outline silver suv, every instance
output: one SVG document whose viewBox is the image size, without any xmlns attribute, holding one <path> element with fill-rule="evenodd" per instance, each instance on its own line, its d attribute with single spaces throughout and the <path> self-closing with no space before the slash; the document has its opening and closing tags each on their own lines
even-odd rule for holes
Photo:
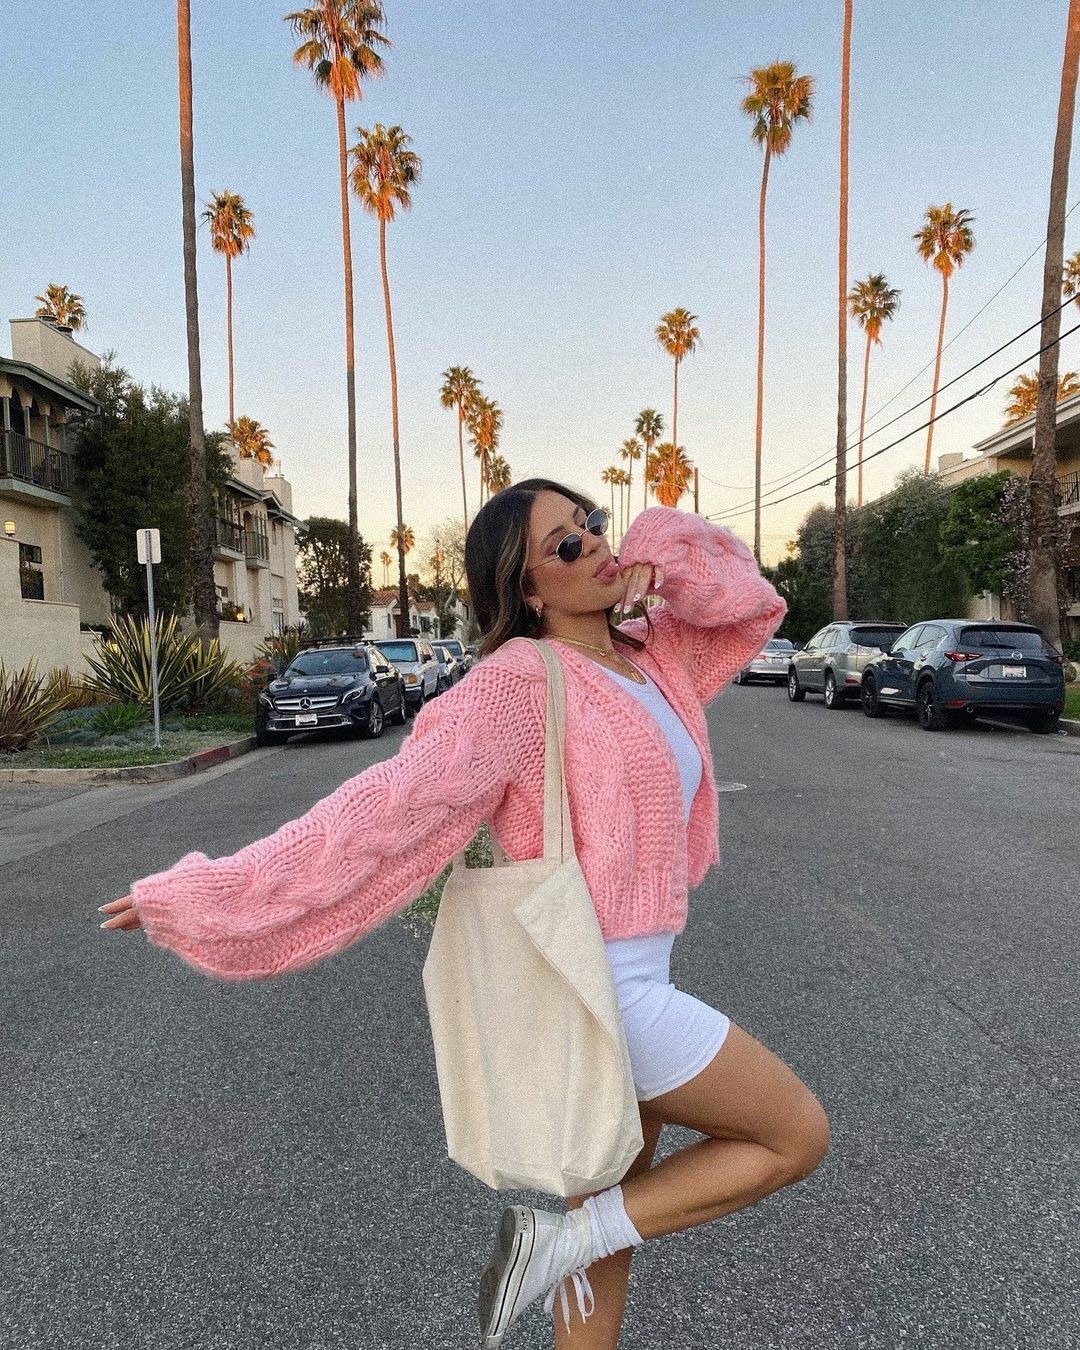
<svg viewBox="0 0 1080 1350">
<path fill-rule="evenodd" d="M 844 621 L 831 624 L 814 635 L 802 650 L 794 653 L 789 663 L 787 675 L 788 697 L 793 702 L 803 702 L 807 693 L 823 693 L 826 707 L 833 709 L 842 707 L 847 699 L 859 697 L 863 670 L 872 657 L 890 648 L 897 637 L 905 631 L 906 626 L 896 622 Z"/>
<path fill-rule="evenodd" d="M 435 697 L 439 690 L 439 663 L 430 642 L 421 638 L 401 638 L 397 639 L 379 639 L 375 644 L 392 664 L 399 670 L 405 681 L 406 699 L 411 710 L 415 712 L 429 699 Z"/>
</svg>

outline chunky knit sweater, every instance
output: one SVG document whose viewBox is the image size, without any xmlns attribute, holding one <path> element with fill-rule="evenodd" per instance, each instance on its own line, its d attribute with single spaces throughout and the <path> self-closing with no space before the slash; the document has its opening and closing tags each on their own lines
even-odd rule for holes
<svg viewBox="0 0 1080 1350">
<path fill-rule="evenodd" d="M 424 708 L 398 754 L 348 780 L 304 815 L 230 856 L 216 859 L 190 852 L 170 869 L 133 884 L 134 904 L 149 938 L 205 972 L 228 979 L 261 978 L 303 967 L 339 951 L 392 916 L 421 893 L 486 820 L 514 861 L 541 856 L 546 702 L 545 666 L 533 644 L 515 639 L 478 664 L 467 679 Z M 685 826 L 677 766 L 660 727 L 582 651 L 561 643 L 567 702 L 565 771 L 576 848 L 605 940 L 683 930 L 689 890 L 718 858 L 717 799 L 703 709 L 776 630 L 786 605 L 759 573 L 750 550 L 730 532 L 689 513 L 657 506 L 639 514 L 622 541 L 619 564 L 650 563 L 663 568 L 662 604 L 651 609 L 651 635 L 643 619 L 629 620 L 625 629 L 648 642 L 634 660 L 654 680 L 688 729 L 703 759 L 702 779 Z"/>
</svg>

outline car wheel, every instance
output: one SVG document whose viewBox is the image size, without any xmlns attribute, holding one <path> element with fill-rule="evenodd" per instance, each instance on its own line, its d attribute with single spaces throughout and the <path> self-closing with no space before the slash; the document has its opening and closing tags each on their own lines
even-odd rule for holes
<svg viewBox="0 0 1080 1350">
<path fill-rule="evenodd" d="M 948 726 L 947 715 L 939 700 L 933 680 L 928 677 L 919 686 L 916 696 L 916 713 L 919 724 L 924 730 L 936 732 L 946 730 Z"/>
<path fill-rule="evenodd" d="M 794 668 L 790 668 L 788 673 L 787 680 L 787 691 L 790 702 L 800 702 L 804 701 L 806 694 L 805 690 L 800 686 L 797 674 Z"/>
<path fill-rule="evenodd" d="M 363 732 L 367 738 L 375 739 L 381 736 L 385 728 L 385 718 L 382 706 L 378 698 L 372 697 L 368 711 L 368 718 Z"/>
<path fill-rule="evenodd" d="M 1057 730 L 1061 716 L 1056 712 L 1038 714 L 1025 719 L 1025 723 L 1032 732 L 1038 734 L 1047 734 Z"/>
<path fill-rule="evenodd" d="M 408 712 L 404 689 L 403 685 L 398 691 L 399 699 L 399 704 L 397 712 L 392 716 L 391 720 L 397 725 L 402 726 L 406 724 L 408 719 Z"/>
<path fill-rule="evenodd" d="M 834 673 L 830 671 L 825 675 L 824 694 L 825 706 L 830 709 L 835 709 L 843 707 L 845 700 L 844 694 L 840 692 L 837 686 Z"/>
<path fill-rule="evenodd" d="M 878 718 L 883 716 L 885 710 L 879 699 L 876 681 L 873 676 L 868 676 L 862 681 L 861 692 L 861 704 L 864 714 L 869 718 Z"/>
<path fill-rule="evenodd" d="M 744 672 L 740 670 L 734 677 L 734 684 L 741 686 L 747 683 L 747 678 Z"/>
</svg>

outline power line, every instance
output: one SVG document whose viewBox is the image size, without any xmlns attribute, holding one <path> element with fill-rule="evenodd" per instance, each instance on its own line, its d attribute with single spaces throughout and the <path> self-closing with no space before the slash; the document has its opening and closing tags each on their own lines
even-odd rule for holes
<svg viewBox="0 0 1080 1350">
<path fill-rule="evenodd" d="M 986 384 L 927 421 L 865 457 L 864 462 L 876 458 L 954 412 L 968 403 L 988 392 L 1002 379 L 1013 373 L 1079 329 L 1079 322 L 1052 342 L 1045 345 L 1012 367 L 996 376 Z M 828 486 L 834 481 L 836 475 L 832 474 L 819 482 L 808 486 L 786 496 L 762 504 L 762 508 L 774 506 Z M 711 520 L 722 520 L 733 519 L 751 513 L 753 509 L 753 504 L 747 509 L 735 509 L 705 517 Z"/>
</svg>

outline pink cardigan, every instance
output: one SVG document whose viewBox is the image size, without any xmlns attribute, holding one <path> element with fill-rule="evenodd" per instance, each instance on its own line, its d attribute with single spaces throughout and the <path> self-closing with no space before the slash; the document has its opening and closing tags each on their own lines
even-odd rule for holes
<svg viewBox="0 0 1080 1350">
<path fill-rule="evenodd" d="M 300 968 L 338 952 L 409 904 L 471 838 L 481 822 L 488 820 L 512 860 L 542 855 L 545 666 L 531 642 L 511 641 L 477 665 L 466 680 L 424 708 L 398 754 L 348 780 L 304 815 L 226 858 L 189 853 L 168 870 L 134 883 L 131 894 L 148 936 L 204 972 L 228 979 L 260 978 Z M 663 605 L 651 610 L 653 633 L 636 661 L 655 681 L 686 725 L 703 758 L 703 776 L 685 827 L 676 761 L 658 725 L 579 649 L 559 644 L 567 682 L 566 775 L 576 847 L 605 939 L 683 930 L 689 890 L 718 858 L 717 799 L 703 708 L 762 646 L 783 619 L 785 603 L 760 575 L 750 550 L 730 532 L 687 512 L 657 506 L 639 514 L 622 541 L 620 563 L 654 563 L 664 569 Z M 644 637 L 645 622 L 629 621 L 627 630 Z"/>
</svg>

